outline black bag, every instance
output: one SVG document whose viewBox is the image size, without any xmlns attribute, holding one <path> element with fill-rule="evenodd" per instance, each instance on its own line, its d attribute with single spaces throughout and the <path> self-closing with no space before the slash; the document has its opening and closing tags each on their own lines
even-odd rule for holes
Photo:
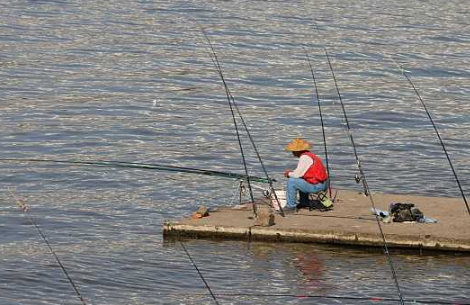
<svg viewBox="0 0 470 305">
<path fill-rule="evenodd" d="M 394 222 L 417 221 L 419 222 L 424 216 L 422 212 L 411 203 L 392 203 L 390 206 L 390 216 L 392 217 L 393 221 Z"/>
<path fill-rule="evenodd" d="M 325 207 L 320 200 L 309 200 L 305 202 L 301 202 L 295 207 L 298 209 L 304 208 L 308 208 L 309 210 L 310 211 L 315 210 L 326 211 L 332 208 Z"/>
</svg>

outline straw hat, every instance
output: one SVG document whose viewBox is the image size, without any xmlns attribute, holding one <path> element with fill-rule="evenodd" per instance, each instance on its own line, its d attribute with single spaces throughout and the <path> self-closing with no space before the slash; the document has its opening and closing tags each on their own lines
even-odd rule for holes
<svg viewBox="0 0 470 305">
<path fill-rule="evenodd" d="M 286 150 L 293 152 L 299 151 L 303 151 L 310 150 L 312 145 L 308 142 L 305 140 L 301 138 L 297 138 L 292 141 L 286 146 Z"/>
</svg>

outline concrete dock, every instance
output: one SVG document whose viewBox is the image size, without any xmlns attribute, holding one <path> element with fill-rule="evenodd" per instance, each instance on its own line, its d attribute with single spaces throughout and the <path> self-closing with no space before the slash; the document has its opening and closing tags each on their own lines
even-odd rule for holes
<svg viewBox="0 0 470 305">
<path fill-rule="evenodd" d="M 369 198 L 358 192 L 345 190 L 336 190 L 336 199 L 332 210 L 323 212 L 304 209 L 285 217 L 275 214 L 275 224 L 268 227 L 254 226 L 253 211 L 250 204 L 231 207 L 221 207 L 211 211 L 209 216 L 197 219 L 192 217 L 183 219 L 166 221 L 163 227 L 164 236 L 177 236 L 197 238 L 215 238 L 286 242 L 322 243 L 361 246 L 383 246 L 383 240 L 376 219 L 371 210 L 371 202 Z M 422 211 L 426 217 L 435 219 L 438 223 L 420 223 L 414 222 L 396 223 L 381 223 L 387 244 L 391 248 L 404 248 L 461 252 L 470 252 L 470 217 L 462 198 L 449 198 L 373 193 L 372 197 L 377 209 L 387 210 L 391 202 L 412 203 Z"/>
</svg>

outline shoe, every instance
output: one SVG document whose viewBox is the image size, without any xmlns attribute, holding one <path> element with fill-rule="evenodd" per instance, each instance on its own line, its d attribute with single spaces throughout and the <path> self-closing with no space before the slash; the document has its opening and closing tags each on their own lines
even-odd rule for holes
<svg viewBox="0 0 470 305">
<path fill-rule="evenodd" d="M 284 215 L 292 215 L 296 213 L 297 209 L 296 207 L 284 207 L 283 209 Z"/>
</svg>

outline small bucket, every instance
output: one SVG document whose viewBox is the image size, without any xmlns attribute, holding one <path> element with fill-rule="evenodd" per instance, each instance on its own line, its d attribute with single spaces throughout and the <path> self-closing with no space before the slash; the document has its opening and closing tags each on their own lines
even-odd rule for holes
<svg viewBox="0 0 470 305">
<path fill-rule="evenodd" d="M 276 210 L 279 210 L 279 205 L 276 199 L 276 197 L 277 195 L 277 199 L 278 199 L 281 206 L 283 209 L 286 205 L 286 192 L 283 190 L 274 190 L 274 191 L 276 195 L 272 194 L 270 195 L 271 203 L 272 207 Z"/>
</svg>

